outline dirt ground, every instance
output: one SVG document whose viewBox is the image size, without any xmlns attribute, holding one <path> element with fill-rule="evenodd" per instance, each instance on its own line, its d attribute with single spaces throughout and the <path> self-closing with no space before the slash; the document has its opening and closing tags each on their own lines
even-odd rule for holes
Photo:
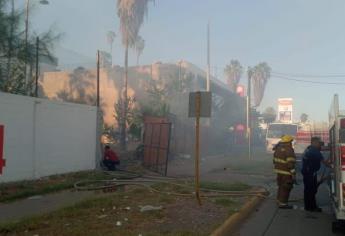
<svg viewBox="0 0 345 236">
<path fill-rule="evenodd" d="M 81 202 L 72 207 L 65 208 L 54 212 L 37 217 L 25 219 L 17 222 L 12 222 L 0 225 L 0 235 L 64 236 L 77 235 L 130 235 L 140 236 L 153 235 L 208 235 L 233 213 L 238 211 L 247 199 L 246 197 L 230 197 L 204 198 L 201 208 L 195 199 L 190 197 L 175 196 L 170 194 L 159 194 L 144 187 L 136 186 L 117 191 L 109 196 L 101 196 L 94 199 Z M 223 190 L 241 191 L 248 190 L 249 186 L 239 183 L 248 174 L 242 175 L 235 179 L 233 174 L 227 174 L 238 172 L 261 172 L 272 162 L 265 158 L 248 162 L 243 155 L 238 155 L 204 158 L 201 163 L 202 187 Z M 169 175 L 189 177 L 193 176 L 193 159 L 176 159 L 169 163 Z M 139 207 L 148 205 L 161 206 L 161 210 L 141 212 Z M 160 190 L 167 192 L 179 191 L 184 194 L 185 191 L 174 187 L 158 186 Z M 6 198 L 14 199 L 22 197 L 10 194 Z M 97 175 L 90 179 L 105 178 Z M 53 179 L 54 184 L 59 184 L 58 180 Z M 23 193 L 23 197 L 33 193 Z M 9 190 L 15 186 L 7 186 Z M 74 175 L 71 180 L 75 181 Z M 50 185 L 52 180 L 48 180 Z"/>
<path fill-rule="evenodd" d="M 194 199 L 178 199 L 173 203 L 167 206 L 166 213 L 166 218 L 164 224 L 158 225 L 158 230 L 161 232 L 172 232 L 178 229 L 183 232 L 207 232 L 210 230 L 210 226 L 216 226 L 225 219 L 228 215 L 228 210 L 225 208 L 215 204 L 209 201 L 204 201 L 203 205 L 199 206 Z"/>
<path fill-rule="evenodd" d="M 169 194 L 159 194 L 142 187 L 128 187 L 122 191 L 118 191 L 113 194 L 89 200 L 76 204 L 75 206 L 66 208 L 47 214 L 38 217 L 30 218 L 17 222 L 13 222 L 0 225 L 0 235 L 64 236 L 99 235 L 133 235 L 137 236 L 156 235 L 208 235 L 226 219 L 232 214 L 240 209 L 247 198 L 231 197 L 204 198 L 202 206 L 199 206 L 194 198 L 188 197 L 176 196 Z M 162 207 L 162 209 L 144 212 L 140 212 L 141 206 L 149 206 Z M 170 187 L 158 185 L 157 188 L 166 191 Z M 177 191 L 174 187 L 170 191 Z"/>
</svg>

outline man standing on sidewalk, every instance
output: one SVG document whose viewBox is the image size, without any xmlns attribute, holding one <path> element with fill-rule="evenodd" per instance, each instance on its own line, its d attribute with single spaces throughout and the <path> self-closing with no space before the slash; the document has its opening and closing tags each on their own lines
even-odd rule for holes
<svg viewBox="0 0 345 236">
<path fill-rule="evenodd" d="M 329 163 L 325 161 L 321 151 L 322 144 L 321 139 L 317 137 L 313 137 L 311 140 L 311 144 L 305 151 L 303 155 L 302 165 L 302 170 L 304 186 L 304 205 L 306 211 L 314 211 L 319 212 L 323 211 L 317 206 L 316 201 L 316 195 L 318 187 L 317 177 L 317 173 L 320 169 L 321 165 L 321 162 L 328 166 L 329 166 Z"/>
<path fill-rule="evenodd" d="M 282 209 L 292 209 L 292 206 L 288 205 L 288 201 L 290 193 L 293 187 L 295 180 L 295 174 L 296 176 L 295 167 L 296 157 L 292 145 L 293 137 L 288 135 L 284 135 L 274 149 L 274 157 L 273 161 L 274 165 L 274 170 L 277 175 L 277 182 L 278 188 L 277 197 L 278 207 Z"/>
</svg>

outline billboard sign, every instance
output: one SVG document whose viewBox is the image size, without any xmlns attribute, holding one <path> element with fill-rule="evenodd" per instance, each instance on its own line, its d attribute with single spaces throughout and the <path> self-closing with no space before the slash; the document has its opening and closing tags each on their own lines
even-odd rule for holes
<svg viewBox="0 0 345 236">
<path fill-rule="evenodd" d="M 293 123 L 293 99 L 291 98 L 279 98 L 278 101 L 278 121 L 284 123 Z"/>
<path fill-rule="evenodd" d="M 212 94 L 211 92 L 203 91 L 199 91 L 197 92 L 191 92 L 189 95 L 189 117 L 197 117 L 197 106 L 199 106 L 199 117 L 211 117 L 212 103 Z M 199 104 L 196 103 L 200 102 L 199 103 Z"/>
</svg>

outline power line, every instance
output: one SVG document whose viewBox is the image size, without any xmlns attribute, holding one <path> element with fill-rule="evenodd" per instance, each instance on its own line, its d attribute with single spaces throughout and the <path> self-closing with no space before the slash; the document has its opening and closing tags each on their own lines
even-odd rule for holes
<svg viewBox="0 0 345 236">
<path fill-rule="evenodd" d="M 287 77 L 285 76 L 273 75 L 270 77 L 274 78 L 286 80 L 291 81 L 306 83 L 315 84 L 333 85 L 345 85 L 345 83 L 337 82 L 329 82 L 315 81 L 299 79 Z"/>
<path fill-rule="evenodd" d="M 297 77 L 304 78 L 345 78 L 345 74 L 338 74 L 320 75 L 303 74 L 297 73 L 284 73 L 272 71 L 271 74 L 273 74 L 281 76 Z"/>
<path fill-rule="evenodd" d="M 344 78 L 345 80 L 345 73 L 333 74 L 312 74 L 294 73 L 288 73 L 275 71 L 271 71 L 271 73 L 272 75 L 283 76 L 301 78 Z M 227 67 L 225 66 L 218 66 L 217 65 L 218 69 L 224 70 Z"/>
</svg>

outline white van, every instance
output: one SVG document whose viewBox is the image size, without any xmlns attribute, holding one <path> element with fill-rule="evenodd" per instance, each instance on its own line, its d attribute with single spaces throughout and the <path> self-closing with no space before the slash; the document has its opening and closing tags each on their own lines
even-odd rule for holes
<svg viewBox="0 0 345 236">
<path fill-rule="evenodd" d="M 277 123 L 270 123 L 267 129 L 266 136 L 266 151 L 269 153 L 273 153 L 273 148 L 280 140 L 283 135 L 290 135 L 294 137 L 295 139 L 297 132 L 298 126 L 297 124 Z"/>
</svg>

